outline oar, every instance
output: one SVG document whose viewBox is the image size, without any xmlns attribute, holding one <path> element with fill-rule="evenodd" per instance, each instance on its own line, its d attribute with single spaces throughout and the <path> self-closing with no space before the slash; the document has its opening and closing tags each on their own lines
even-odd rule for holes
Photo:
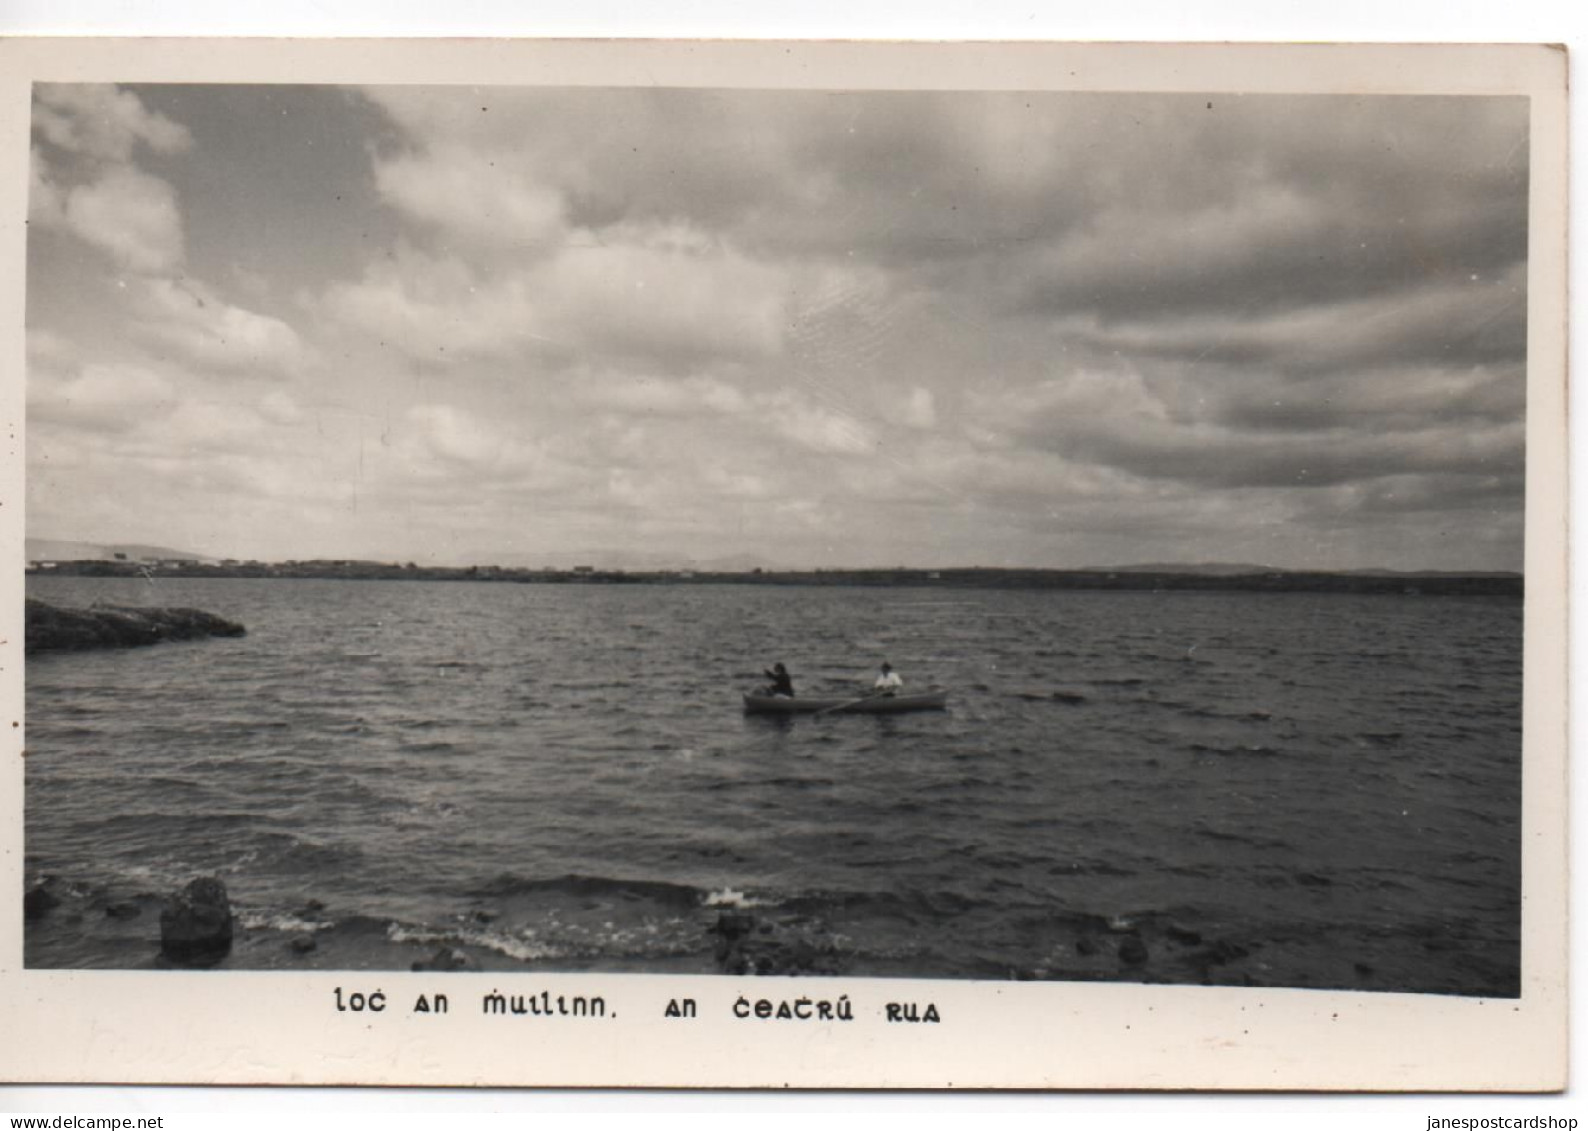
<svg viewBox="0 0 1588 1131">
<path fill-rule="evenodd" d="M 868 700 L 874 696 L 869 693 L 858 698 L 848 701 L 817 711 L 813 717 L 818 717 L 852 708 Z"/>
</svg>

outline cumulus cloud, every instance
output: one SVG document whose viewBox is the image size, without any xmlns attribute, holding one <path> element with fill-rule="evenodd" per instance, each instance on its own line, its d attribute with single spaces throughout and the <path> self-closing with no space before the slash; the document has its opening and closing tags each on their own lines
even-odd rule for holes
<svg viewBox="0 0 1588 1131">
<path fill-rule="evenodd" d="M 711 357 L 749 358 L 770 356 L 779 346 L 784 295 L 782 275 L 727 248 L 691 238 L 691 233 L 667 229 L 614 232 L 613 239 L 598 246 L 570 246 L 535 279 L 536 290 L 546 295 L 549 335 L 571 337 L 588 348 L 600 347 L 615 353 L 690 361 Z"/>
<path fill-rule="evenodd" d="M 369 266 L 359 282 L 333 284 L 326 297 L 327 308 L 338 318 L 421 359 L 442 364 L 471 356 L 510 357 L 529 347 L 579 358 L 627 357 L 685 366 L 705 359 L 767 356 L 775 350 L 780 335 L 781 281 L 777 274 L 724 249 L 699 246 L 662 231 L 630 233 L 605 245 L 564 245 L 554 256 L 527 267 L 479 267 L 456 255 L 434 255 L 408 245 Z"/>
<path fill-rule="evenodd" d="M 859 455 L 871 452 L 879 445 L 875 432 L 867 423 L 846 412 L 830 409 L 793 393 L 784 392 L 772 397 L 769 412 L 770 425 L 784 436 L 815 452 L 837 455 Z"/>
<path fill-rule="evenodd" d="M 29 368 L 28 407 L 30 419 L 99 432 L 126 432 L 151 419 L 168 415 L 174 404 L 174 388 L 171 382 L 157 373 L 135 365 L 94 363 L 85 366 L 75 376 L 51 378 L 36 366 Z"/>
<path fill-rule="evenodd" d="M 278 390 L 272 390 L 260 400 L 258 410 L 261 416 L 272 423 L 283 425 L 296 425 L 304 419 L 304 410 L 296 399 Z"/>
<path fill-rule="evenodd" d="M 825 264 L 804 273 L 790 302 L 786 336 L 788 356 L 804 376 L 823 380 L 870 381 L 880 376 L 879 367 L 885 367 L 897 351 L 900 338 L 909 333 L 915 312 L 913 300 L 900 281 L 872 266 Z"/>
<path fill-rule="evenodd" d="M 413 407 L 407 414 L 408 421 L 417 427 L 420 439 L 432 453 L 446 460 L 466 465 L 483 466 L 500 461 L 507 450 L 506 439 L 483 422 L 452 406 L 443 404 L 427 404 Z"/>
<path fill-rule="evenodd" d="M 375 87 L 364 92 L 400 130 L 413 160 L 439 164 L 460 151 L 482 155 L 506 174 L 560 195 L 572 227 L 593 231 L 625 223 L 643 225 L 681 222 L 719 231 L 736 216 L 765 206 L 773 179 L 766 174 L 794 167 L 784 128 L 799 111 L 787 101 L 709 91 L 683 92 L 638 88 L 585 89 L 568 98 L 567 92 L 529 87 L 471 91 L 461 97 L 431 88 Z M 767 111 L 750 129 L 756 103 Z"/>
<path fill-rule="evenodd" d="M 144 281 L 137 296 L 142 316 L 137 331 L 152 341 L 175 350 L 189 360 L 202 365 L 239 373 L 280 377 L 294 375 L 310 359 L 310 351 L 297 332 L 281 320 L 229 304 L 203 283 L 192 279 L 155 278 Z"/>
<path fill-rule="evenodd" d="M 69 363 L 77 357 L 76 347 L 68 337 L 44 327 L 29 326 L 26 333 L 25 346 L 29 377 L 44 376 L 55 367 Z"/>
<path fill-rule="evenodd" d="M 193 140 L 185 127 L 147 109 L 134 93 L 106 84 L 40 84 L 35 87 L 33 119 L 36 143 L 31 153 L 30 218 L 43 228 L 68 232 L 113 257 L 123 269 L 148 273 L 169 271 L 184 260 L 183 228 L 175 193 L 168 182 L 137 167 L 134 158 L 139 145 L 158 153 L 173 154 L 186 150 Z M 44 150 L 50 149 L 61 160 L 53 162 Z"/>
<path fill-rule="evenodd" d="M 693 417 L 703 412 L 731 416 L 747 411 L 751 402 L 738 388 L 720 380 L 699 376 L 677 379 L 660 376 L 628 375 L 586 375 L 576 383 L 576 395 L 581 402 L 601 410 L 650 416 Z"/>
<path fill-rule="evenodd" d="M 189 149 L 193 141 L 189 129 L 161 114 L 150 112 L 135 93 L 106 84 L 68 84 L 42 83 L 35 86 L 34 128 L 51 144 L 62 150 L 107 162 L 125 163 L 132 157 L 135 146 L 141 143 L 158 153 L 171 154 Z"/>
<path fill-rule="evenodd" d="M 534 301 L 522 277 L 490 277 L 457 256 L 433 256 L 406 244 L 367 266 L 361 280 L 332 284 L 325 296 L 324 307 L 335 317 L 377 340 L 382 346 L 391 345 L 420 360 L 446 365 L 470 356 L 507 357 L 529 343 L 545 340 L 539 329 Z"/>
<path fill-rule="evenodd" d="M 391 425 L 391 441 L 370 449 L 361 469 L 361 483 L 374 497 L 392 500 L 412 499 L 416 504 L 445 510 L 448 505 L 458 506 L 460 494 L 483 506 L 483 500 L 511 500 L 573 493 L 592 484 L 606 470 L 591 463 L 577 441 L 565 444 L 542 434 L 522 420 L 501 420 L 451 403 L 427 402 L 412 406 Z"/>
<path fill-rule="evenodd" d="M 367 93 L 403 129 L 415 160 L 439 166 L 461 153 L 489 156 L 500 178 L 517 178 L 564 201 L 570 225 L 595 232 L 620 224 L 682 223 L 719 233 L 758 258 L 850 256 L 887 270 L 959 271 L 976 262 L 1009 302 L 1039 309 L 1061 302 L 1114 312 L 1156 303 L 1285 302 L 1381 287 L 1408 268 L 1420 274 L 1504 265 L 1525 249 L 1526 105 L 1522 99 L 1234 97 L 1179 95 L 980 93 L 806 93 L 643 90 L 473 92 L 453 98 L 420 88 L 384 88 Z"/>
<path fill-rule="evenodd" d="M 489 248 L 521 249 L 542 244 L 562 234 L 564 210 L 560 194 L 485 156 L 455 146 L 422 156 L 411 153 L 375 162 L 376 185 L 384 198 L 409 216 Z"/>
<path fill-rule="evenodd" d="M 933 428 L 936 423 L 935 401 L 931 390 L 916 386 L 911 391 L 903 406 L 903 420 L 909 427 L 924 430 Z"/>
<path fill-rule="evenodd" d="M 50 225 L 62 227 L 92 245 L 110 254 L 123 266 L 137 272 L 165 272 L 181 263 L 184 254 L 182 226 L 175 195 L 168 183 L 129 167 L 116 167 L 95 180 L 62 191 L 46 185 L 38 189 L 37 218 Z"/>
<path fill-rule="evenodd" d="M 34 146 L 30 155 L 30 175 L 28 205 L 30 222 L 41 227 L 60 227 L 64 225 L 65 202 L 63 191 L 53 182 L 47 160 L 38 148 Z"/>
<path fill-rule="evenodd" d="M 799 563 L 843 557 L 1075 564 L 1187 555 L 1305 563 L 1443 565 L 1451 552 L 1492 565 L 1519 561 L 1527 350 L 1527 103 L 1513 99 L 401 87 L 299 96 L 305 115 L 252 129 L 247 91 L 44 87 L 37 95 L 31 180 L 30 393 L 56 467 L 93 457 L 94 415 L 197 399 L 192 408 L 157 410 L 193 453 L 185 482 L 295 503 L 321 535 L 376 542 L 380 524 L 444 545 L 481 544 L 534 505 L 533 537 L 586 546 L 638 537 L 729 554 L 751 543 Z M 301 198 L 302 231 L 217 225 L 216 218 L 283 167 Z M 132 427 L 105 447 L 158 477 L 183 460 Z M 190 276 L 219 270 L 252 283 L 248 305 Z M 223 125 L 260 151 L 226 150 Z M 103 255 L 69 255 L 67 236 Z"/>
</svg>

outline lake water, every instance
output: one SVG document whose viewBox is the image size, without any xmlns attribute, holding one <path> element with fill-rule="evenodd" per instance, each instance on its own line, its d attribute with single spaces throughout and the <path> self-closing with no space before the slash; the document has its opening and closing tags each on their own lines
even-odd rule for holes
<svg viewBox="0 0 1588 1131">
<path fill-rule="evenodd" d="M 1235 593 L 1128 593 L 751 586 L 29 578 L 29 595 L 60 604 L 191 605 L 245 622 L 248 637 L 29 658 L 27 670 L 26 870 L 30 884 L 46 878 L 63 903 L 26 930 L 29 967 L 155 967 L 161 897 L 201 874 L 223 878 L 244 927 L 226 964 L 235 968 L 404 969 L 446 947 L 472 967 L 685 972 L 756 969 L 758 952 L 803 972 L 922 977 L 1104 979 L 1516 995 L 1519 989 L 1521 603 L 1518 599 Z M 861 691 L 885 657 L 914 689 L 936 683 L 952 691 L 947 712 L 783 718 L 743 715 L 740 697 L 775 660 L 787 662 L 801 694 Z M 750 938 L 724 946 L 725 911 Z"/>
</svg>

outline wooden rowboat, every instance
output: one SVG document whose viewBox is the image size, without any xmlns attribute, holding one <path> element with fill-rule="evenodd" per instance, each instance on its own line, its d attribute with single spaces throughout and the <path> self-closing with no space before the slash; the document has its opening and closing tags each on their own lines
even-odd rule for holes
<svg viewBox="0 0 1588 1131">
<path fill-rule="evenodd" d="M 893 713 L 926 710 L 946 709 L 948 693 L 938 688 L 913 695 L 871 696 L 855 699 L 776 696 L 757 693 L 743 694 L 745 713 L 790 714 L 825 712 L 830 713 Z"/>
</svg>

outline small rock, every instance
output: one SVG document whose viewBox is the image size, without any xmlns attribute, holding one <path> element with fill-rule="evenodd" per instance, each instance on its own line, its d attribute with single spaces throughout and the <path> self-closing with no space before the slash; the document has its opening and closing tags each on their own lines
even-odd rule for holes
<svg viewBox="0 0 1588 1131">
<path fill-rule="evenodd" d="M 60 899 L 42 885 L 27 891 L 24 896 L 24 918 L 29 921 L 40 919 L 49 911 L 59 905 Z"/>
<path fill-rule="evenodd" d="M 720 912 L 712 930 L 723 938 L 731 940 L 750 935 L 757 928 L 754 916 L 740 912 L 724 911 Z"/>
<path fill-rule="evenodd" d="M 1248 957 L 1250 953 L 1248 949 L 1224 940 L 1218 940 L 1210 946 L 1190 957 L 1193 961 L 1207 966 L 1220 965 Z"/>
<path fill-rule="evenodd" d="M 1372 977 L 1376 972 L 1372 966 L 1359 962 L 1353 964 L 1355 972 L 1360 976 L 1365 977 Z"/>
<path fill-rule="evenodd" d="M 161 914 L 161 946 L 163 956 L 178 964 L 197 966 L 213 965 L 229 953 L 233 937 L 233 921 L 224 884 L 216 878 L 205 877 L 191 881 L 183 891 L 171 899 Z"/>
<path fill-rule="evenodd" d="M 299 935 L 293 937 L 288 944 L 290 949 L 297 954 L 307 954 L 317 949 L 317 942 L 312 935 Z"/>
<path fill-rule="evenodd" d="M 136 904 L 129 901 L 122 901 L 105 906 L 105 914 L 111 918 L 121 920 L 129 920 L 138 917 L 141 913 L 141 908 Z"/>
<path fill-rule="evenodd" d="M 1201 944 L 1203 940 L 1201 935 L 1197 932 L 1177 927 L 1171 924 L 1166 926 L 1163 932 L 1165 936 L 1175 943 L 1185 946 L 1196 946 Z"/>
<path fill-rule="evenodd" d="M 318 899 L 311 898 L 305 903 L 301 913 L 306 916 L 312 916 L 326 909 L 326 904 Z"/>
<path fill-rule="evenodd" d="M 1149 956 L 1148 950 L 1143 940 L 1137 935 L 1131 935 L 1124 938 L 1120 943 L 1118 949 L 1118 956 L 1126 965 L 1137 966 L 1145 964 Z"/>
<path fill-rule="evenodd" d="M 1097 953 L 1097 943 L 1090 936 L 1082 936 L 1076 940 L 1075 947 L 1077 954 L 1084 956 L 1091 956 Z"/>
<path fill-rule="evenodd" d="M 411 963 L 411 972 L 452 972 L 466 969 L 471 965 L 468 956 L 455 949 L 443 946 L 439 948 L 427 959 Z"/>
</svg>

